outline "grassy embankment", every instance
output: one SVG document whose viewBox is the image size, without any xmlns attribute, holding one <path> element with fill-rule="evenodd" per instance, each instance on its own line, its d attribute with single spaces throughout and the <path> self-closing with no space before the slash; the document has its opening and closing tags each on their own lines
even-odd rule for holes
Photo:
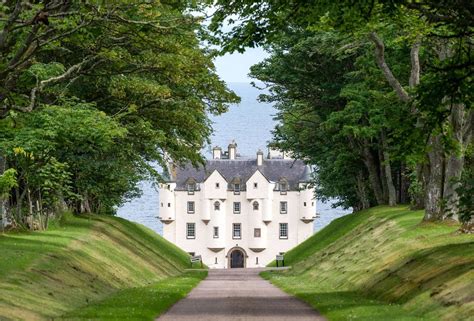
<svg viewBox="0 0 474 321">
<path fill-rule="evenodd" d="M 40 320 L 44 319 L 67 320 L 151 320 L 189 292 L 208 273 L 201 271 L 185 272 L 190 263 L 187 254 L 145 227 L 114 217 L 100 217 L 78 218 L 70 216 L 64 223 L 44 232 L 24 233 L 11 233 L 0 235 L 0 320 Z"/>
<path fill-rule="evenodd" d="M 312 305 L 331 320 L 474 320 L 474 235 L 461 235 L 457 233 L 458 226 L 454 224 L 421 223 L 423 211 L 411 211 L 403 207 L 377 207 L 370 210 L 340 218 L 300 245 L 285 254 L 285 264 L 293 266 L 291 270 L 274 272 L 264 272 L 263 276 L 287 292 L 293 294 Z"/>
</svg>

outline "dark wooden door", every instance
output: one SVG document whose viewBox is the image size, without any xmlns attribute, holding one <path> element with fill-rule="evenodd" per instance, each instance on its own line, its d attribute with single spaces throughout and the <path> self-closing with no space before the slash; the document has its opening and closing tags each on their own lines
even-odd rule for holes
<svg viewBox="0 0 474 321">
<path fill-rule="evenodd" d="M 244 266 L 244 256 L 241 250 L 234 250 L 231 254 L 231 268 L 243 268 Z"/>
</svg>

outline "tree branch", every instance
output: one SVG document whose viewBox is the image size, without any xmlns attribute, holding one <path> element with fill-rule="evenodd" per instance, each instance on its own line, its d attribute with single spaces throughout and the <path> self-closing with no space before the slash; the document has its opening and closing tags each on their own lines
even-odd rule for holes
<svg viewBox="0 0 474 321">
<path fill-rule="evenodd" d="M 4 48 L 6 45 L 6 41 L 11 27 L 14 23 L 20 14 L 21 10 L 22 1 L 21 0 L 17 0 L 15 7 L 4 27 L 2 32 L 0 34 L 0 48 Z"/>
<path fill-rule="evenodd" d="M 413 45 L 411 49 L 410 55 L 411 59 L 411 71 L 410 75 L 409 84 L 410 88 L 413 88 L 419 84 L 420 80 L 420 67 L 419 56 L 419 52 L 421 45 L 421 43 L 418 36 L 418 38 L 416 41 Z"/>
<path fill-rule="evenodd" d="M 392 72 L 390 68 L 387 64 L 385 60 L 384 52 L 385 48 L 383 42 L 376 33 L 377 32 L 373 32 L 368 36 L 375 45 L 375 56 L 377 64 L 382 71 L 386 79 L 390 85 L 395 91 L 398 97 L 404 102 L 409 102 L 410 98 L 408 94 L 400 83 L 395 77 Z"/>
<path fill-rule="evenodd" d="M 36 104 L 38 94 L 46 87 L 44 86 L 64 80 L 70 77 L 75 73 L 80 71 L 82 67 L 92 59 L 90 57 L 85 59 L 81 62 L 72 66 L 62 74 L 58 76 L 54 77 L 41 81 L 31 90 L 30 97 L 30 103 L 28 107 L 20 109 L 25 112 L 31 112 L 34 108 Z"/>
</svg>

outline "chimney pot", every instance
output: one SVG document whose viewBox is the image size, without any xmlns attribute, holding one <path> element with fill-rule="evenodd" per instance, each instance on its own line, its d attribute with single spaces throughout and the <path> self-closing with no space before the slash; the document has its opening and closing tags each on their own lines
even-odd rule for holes
<svg viewBox="0 0 474 321">
<path fill-rule="evenodd" d="M 262 166 L 263 164 L 263 152 L 260 150 L 258 150 L 257 155 L 257 166 Z"/>
<path fill-rule="evenodd" d="M 230 160 L 234 160 L 236 159 L 237 151 L 236 149 L 237 145 L 235 142 L 235 140 L 233 140 L 228 146 L 228 157 Z"/>
<path fill-rule="evenodd" d="M 222 155 L 222 150 L 219 146 L 215 146 L 213 149 L 213 159 L 221 159 Z"/>
</svg>

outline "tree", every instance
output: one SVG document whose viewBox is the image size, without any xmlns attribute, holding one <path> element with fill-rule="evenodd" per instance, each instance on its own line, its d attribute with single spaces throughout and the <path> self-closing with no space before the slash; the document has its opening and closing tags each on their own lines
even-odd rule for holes
<svg viewBox="0 0 474 321">
<path fill-rule="evenodd" d="M 28 198 L 28 189 L 33 185 L 43 193 L 30 193 L 35 200 L 40 200 L 46 206 L 65 201 L 78 212 L 87 211 L 110 213 L 127 198 L 137 195 L 136 182 L 141 179 L 159 180 L 160 176 L 151 164 L 156 163 L 162 165 L 172 160 L 178 163 L 190 160 L 195 164 L 202 162 L 201 149 L 208 141 L 211 130 L 208 114 L 225 112 L 229 103 L 238 102 L 238 97 L 228 89 L 215 73 L 211 49 L 200 47 L 200 19 L 187 13 L 190 4 L 186 1 L 150 1 L 144 2 L 122 1 L 110 3 L 86 3 L 59 0 L 39 3 L 28 3 L 24 1 L 8 1 L 0 7 L 0 126 L 3 131 L 0 152 L 1 168 L 17 168 L 19 173 L 18 194 L 9 200 L 22 210 L 23 195 Z M 22 148 L 26 153 L 13 153 L 14 148 Z M 56 183 L 46 178 L 57 177 Z"/>
<path fill-rule="evenodd" d="M 414 170 L 416 179 L 425 191 L 425 199 L 419 197 L 426 207 L 426 220 L 456 218 L 458 198 L 456 189 L 463 167 L 464 152 L 472 139 L 473 114 L 472 109 L 472 74 L 474 70 L 472 51 L 473 17 L 474 7 L 469 1 L 427 1 L 421 2 L 409 1 L 341 1 L 337 2 L 321 1 L 259 1 L 243 0 L 226 4 L 222 1 L 217 1 L 218 9 L 209 28 L 215 32 L 216 39 L 224 42 L 224 51 L 242 50 L 246 47 L 264 45 L 271 49 L 277 44 L 281 33 L 291 34 L 296 30 L 319 31 L 329 27 L 357 39 L 371 40 L 374 47 L 374 61 L 401 103 L 409 106 L 407 116 L 415 115 L 417 127 L 422 127 L 429 136 L 428 145 L 424 152 L 426 157 L 420 161 Z M 398 39 L 389 39 L 391 47 L 397 41 L 407 41 L 411 47 L 407 55 L 410 59 L 411 70 L 408 77 L 403 80 L 387 61 L 387 43 L 381 35 L 386 31 L 391 31 L 385 37 L 394 33 Z M 425 52 L 425 70 L 421 75 L 420 50 Z M 231 28 L 221 28 L 223 24 L 231 22 Z M 390 193 L 393 200 L 393 188 L 389 188 Z M 390 169 L 386 166 L 384 173 L 389 173 Z M 388 160 L 391 155 L 384 155 Z"/>
</svg>

